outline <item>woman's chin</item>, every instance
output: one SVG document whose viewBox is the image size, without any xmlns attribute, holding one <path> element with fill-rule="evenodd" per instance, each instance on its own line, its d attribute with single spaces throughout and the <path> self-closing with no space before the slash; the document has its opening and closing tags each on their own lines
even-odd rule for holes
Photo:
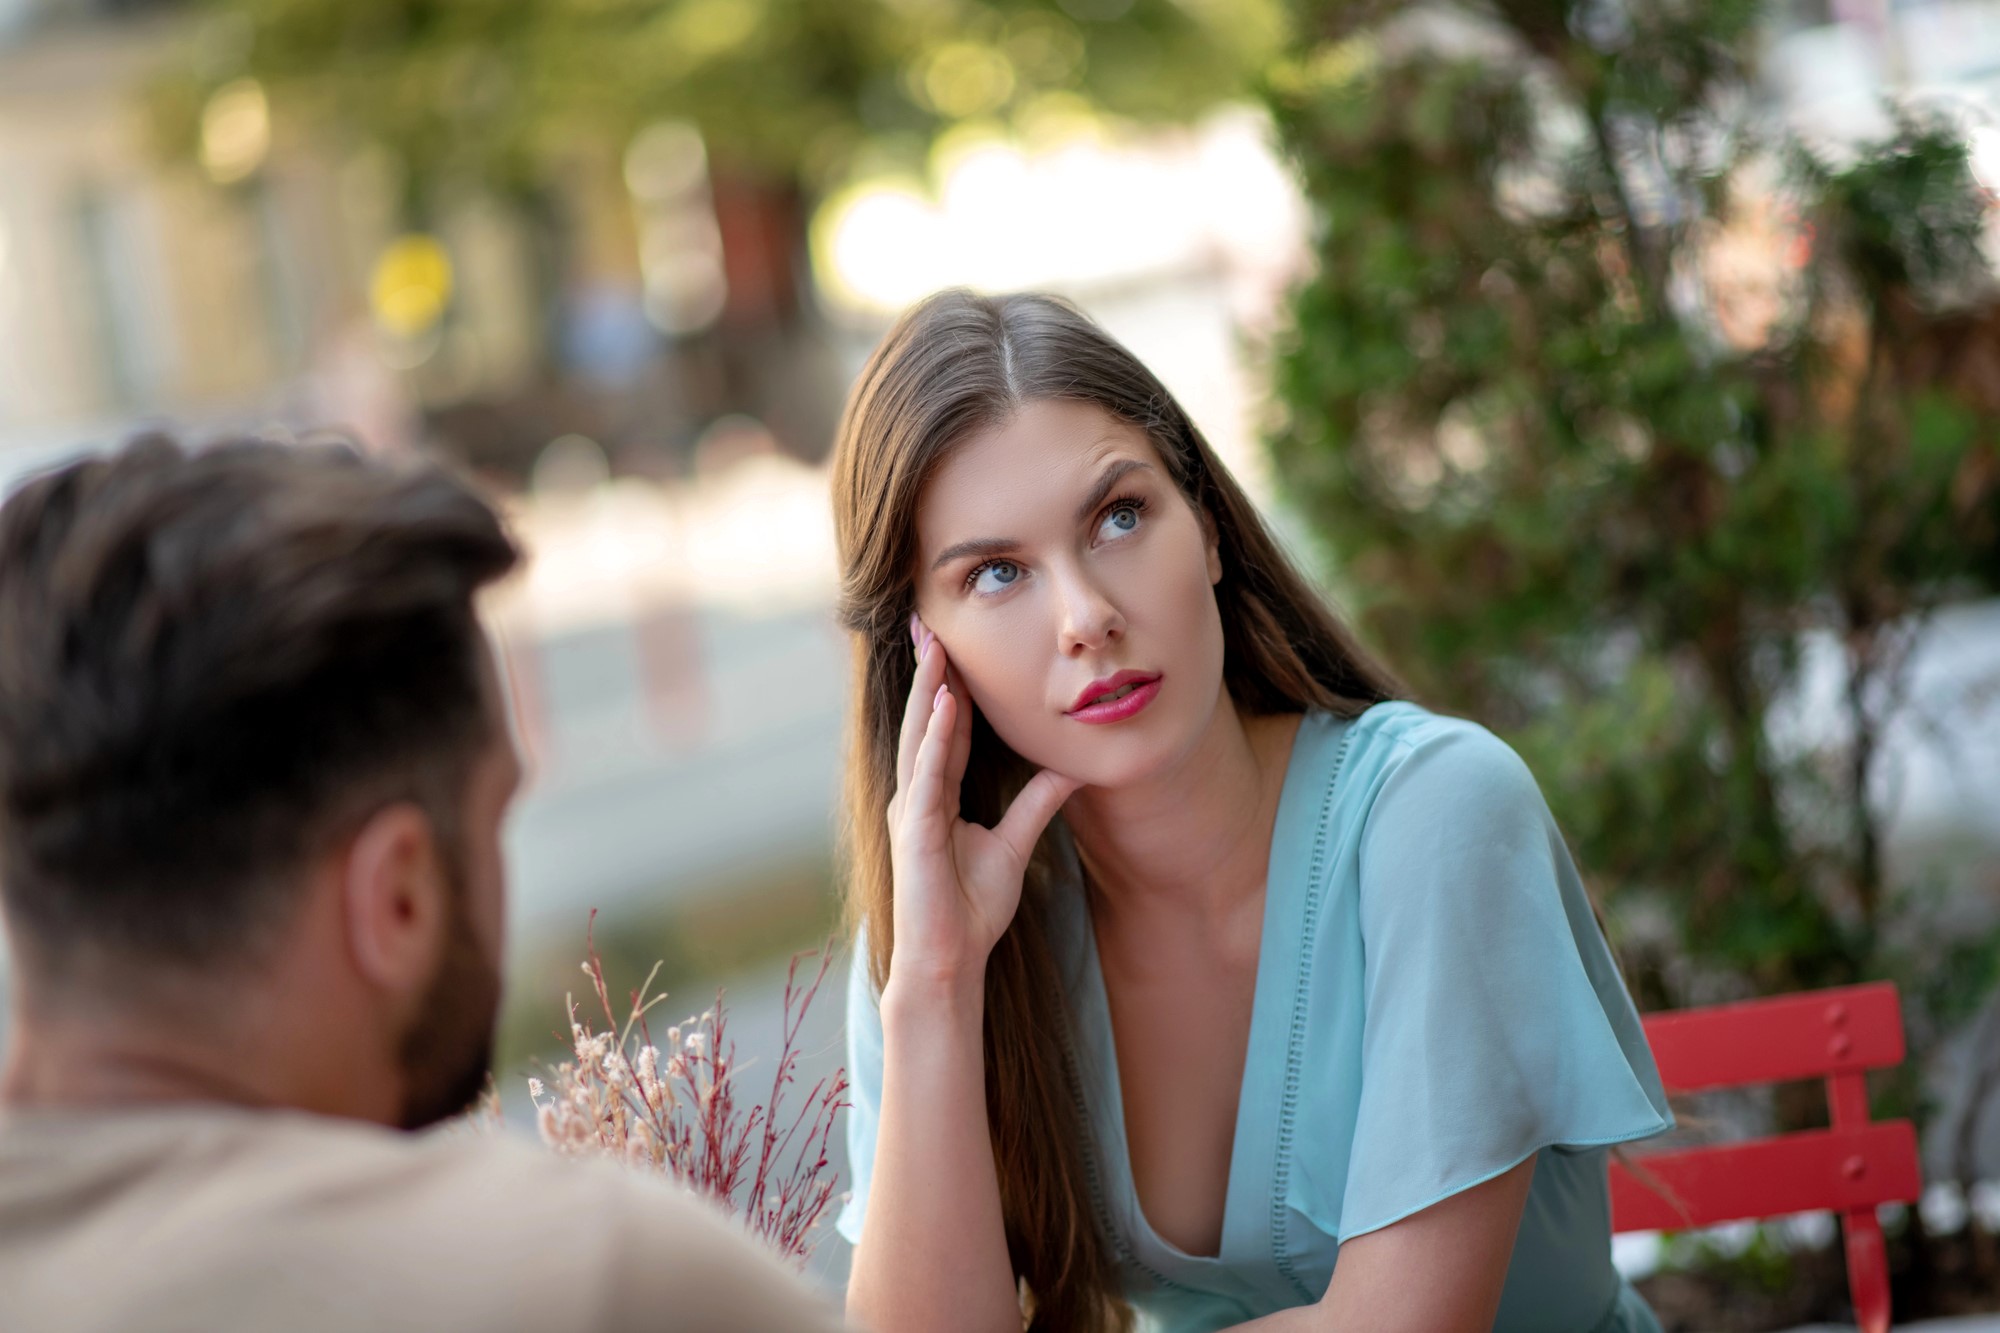
<svg viewBox="0 0 2000 1333">
<path fill-rule="evenodd" d="M 1134 717 L 1107 725 L 1059 718 L 1053 728 L 1041 722 L 1029 729 L 994 724 L 994 729 L 1015 753 L 1038 769 L 1050 769 L 1090 788 L 1115 789 L 1144 785 L 1168 776 L 1194 752 L 1200 738 L 1199 721 L 1156 706 Z"/>
<path fill-rule="evenodd" d="M 1161 776 L 1172 767 L 1172 755 L 1166 748 L 1154 743 L 1141 743 L 1139 737 L 1100 740 L 1090 739 L 1063 746 L 1037 765 L 1073 779 L 1086 788 L 1113 790 L 1143 785 Z"/>
</svg>

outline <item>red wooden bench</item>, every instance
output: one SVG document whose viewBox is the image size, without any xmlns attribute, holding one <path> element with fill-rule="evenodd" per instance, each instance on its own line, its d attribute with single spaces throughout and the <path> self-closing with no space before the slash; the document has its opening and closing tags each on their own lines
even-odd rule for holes
<svg viewBox="0 0 2000 1333">
<path fill-rule="evenodd" d="M 1665 1087 L 1672 1093 L 1824 1077 L 1830 1106 L 1830 1128 L 1722 1145 L 1652 1153 L 1634 1159 L 1653 1184 L 1614 1161 L 1610 1172 L 1614 1231 L 1679 1230 L 1809 1211 L 1832 1210 L 1841 1217 L 1852 1300 L 1863 1333 L 1883 1333 L 1891 1327 L 1887 1264 L 1877 1205 L 1917 1200 L 1922 1189 L 1916 1134 L 1909 1121 L 1871 1122 L 1865 1083 L 1865 1071 L 1896 1066 L 1906 1055 L 1899 1000 L 1894 984 L 1877 983 L 1647 1016 L 1645 1030 Z"/>
</svg>

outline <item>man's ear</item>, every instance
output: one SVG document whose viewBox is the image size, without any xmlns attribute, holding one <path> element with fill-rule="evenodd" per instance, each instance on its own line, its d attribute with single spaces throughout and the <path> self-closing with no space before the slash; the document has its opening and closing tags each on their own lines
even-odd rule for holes
<svg viewBox="0 0 2000 1333">
<path fill-rule="evenodd" d="M 432 979 L 443 942 L 446 923 L 445 881 L 430 818 L 414 804 L 401 801 L 372 814 L 347 845 L 340 876 L 350 949 L 359 973 L 372 985 L 395 994 L 421 991 Z"/>
</svg>

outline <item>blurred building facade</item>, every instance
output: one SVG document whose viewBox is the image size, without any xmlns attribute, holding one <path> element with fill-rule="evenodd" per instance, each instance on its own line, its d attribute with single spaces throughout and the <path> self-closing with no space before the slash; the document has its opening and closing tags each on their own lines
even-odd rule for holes
<svg viewBox="0 0 2000 1333">
<path fill-rule="evenodd" d="M 178 26 L 167 6 L 14 1 L 0 11 L 0 465 L 118 433 L 135 420 L 157 415 L 202 419 L 264 408 L 303 367 L 304 338 L 315 315 L 313 277 L 329 273 L 328 256 L 300 252 L 315 241 L 310 200 L 297 198 L 288 181 L 224 192 L 157 159 L 139 97 Z"/>
<path fill-rule="evenodd" d="M 297 141 L 252 81 L 224 86 L 201 111 L 194 151 L 165 142 L 152 94 L 232 34 L 188 4 L 68 0 L 0 2 L 0 478 L 51 450 L 115 438 L 140 421 L 169 420 L 200 428 L 339 425 L 376 447 L 438 446 L 507 482 L 520 483 L 550 439 L 582 429 L 606 444 L 618 469 L 662 475 L 684 469 L 706 424 L 732 411 L 756 411 L 791 452 L 821 453 L 840 385 L 812 321 L 800 201 L 770 183 L 710 170 L 698 133 L 683 125 L 656 126 L 622 154 L 580 146 L 558 186 L 536 197 L 507 197 L 471 184 L 414 218 L 395 154 Z"/>
<path fill-rule="evenodd" d="M 1144 235 L 1093 249 L 1063 230 L 1068 262 L 1026 262 L 1019 228 L 977 256 L 911 248 L 911 200 L 876 197 L 856 240 L 809 256 L 807 204 L 794 189 L 709 161 L 692 126 L 659 124 L 622 148 L 578 146 L 557 190 L 511 199 L 469 187 L 421 220 L 407 215 L 397 160 L 383 149 L 344 155 L 291 138 L 254 85 L 225 87 L 202 112 L 197 152 L 164 146 L 146 94 L 156 79 L 238 39 L 197 7 L 168 0 L 0 0 L 0 479 L 46 451 L 114 437 L 138 420 L 302 428 L 340 422 L 377 446 L 438 445 L 517 483 L 552 438 L 578 431 L 604 444 L 615 473 L 683 475 L 708 424 L 744 411 L 766 423 L 784 452 L 820 457 L 853 354 L 825 317 L 860 308 L 864 343 L 871 300 L 904 299 L 940 281 L 1144 287 L 1185 256 L 1148 251 Z M 1831 144 L 1886 131 L 1888 96 L 1963 108 L 1974 123 L 2000 110 L 2000 0 L 1792 0 L 1776 7 L 1765 67 L 1771 95 L 1786 114 Z M 1254 221 L 1272 196 L 1218 189 L 1212 201 Z M 1975 147 L 2000 170 L 2000 133 L 1975 124 Z M 1243 244 L 1281 250 L 1287 218 Z M 960 195 L 999 179 L 973 168 L 960 174 Z M 1147 188 L 1129 160 L 1118 176 L 1121 188 Z M 1102 178 L 1073 172 L 1061 185 L 1087 191 Z M 986 217 L 1021 219 L 983 200 Z"/>
</svg>

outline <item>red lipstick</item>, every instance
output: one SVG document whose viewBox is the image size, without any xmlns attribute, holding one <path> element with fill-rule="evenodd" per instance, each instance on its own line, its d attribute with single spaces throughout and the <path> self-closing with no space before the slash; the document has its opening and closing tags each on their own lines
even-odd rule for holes
<svg viewBox="0 0 2000 1333">
<path fill-rule="evenodd" d="M 1127 670 L 1106 679 L 1095 681 L 1081 692 L 1066 715 L 1075 720 L 1093 724 L 1103 724 L 1122 721 L 1134 716 L 1148 706 L 1158 694 L 1162 677 L 1158 674 Z"/>
</svg>

